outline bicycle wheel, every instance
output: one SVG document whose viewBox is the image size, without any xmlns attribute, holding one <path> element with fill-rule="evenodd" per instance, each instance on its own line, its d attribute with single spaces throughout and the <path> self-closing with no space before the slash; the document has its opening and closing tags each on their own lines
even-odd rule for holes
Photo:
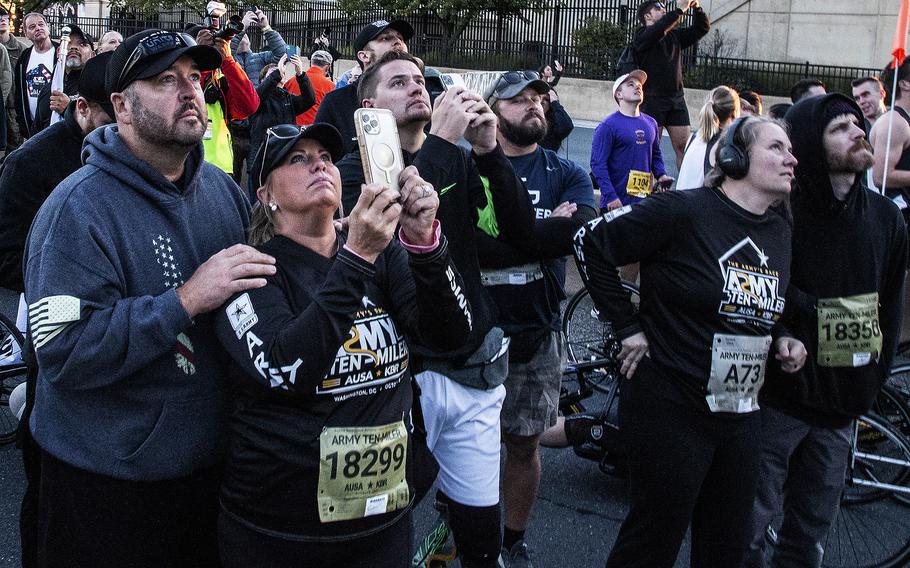
<svg viewBox="0 0 910 568">
<path fill-rule="evenodd" d="M 894 365 L 888 378 L 886 381 L 885 386 L 890 389 L 892 395 L 901 401 L 906 409 L 910 409 L 910 364 L 906 363 L 902 363 Z M 910 424 L 904 423 L 900 429 L 905 435 L 910 436 Z"/>
<path fill-rule="evenodd" d="M 621 343 L 614 333 L 611 325 L 596 308 L 587 290 L 583 288 L 572 297 L 568 304 L 563 317 L 562 326 L 567 342 L 567 357 L 570 364 L 605 358 L 614 360 L 621 350 Z M 629 282 L 622 282 L 623 288 L 628 292 L 637 311 L 640 300 L 639 289 Z M 592 375 L 588 380 L 595 389 L 602 390 L 600 385 L 609 378 L 611 381 L 617 377 L 604 377 L 600 380 Z"/>
<path fill-rule="evenodd" d="M 12 390 L 26 379 L 27 369 L 22 360 L 22 350 L 24 339 L 21 333 L 9 319 L 0 314 L 0 444 L 6 444 L 13 441 L 18 427 L 18 419 L 9 408 L 9 397 Z"/>
<path fill-rule="evenodd" d="M 908 407 L 909 399 L 896 388 L 887 381 L 880 391 L 872 408 L 873 413 L 887 420 L 902 434 L 906 437 L 910 435 L 910 407 Z"/>
<path fill-rule="evenodd" d="M 858 420 L 854 432 L 854 445 L 853 466 L 848 469 L 848 477 L 840 509 L 827 538 L 823 565 L 828 568 L 887 568 L 903 566 L 910 555 L 910 519 L 902 505 L 891 499 L 881 498 L 895 493 L 894 489 L 881 487 L 882 479 L 894 477 L 894 468 L 910 468 L 910 444 L 888 421 L 873 415 L 867 415 Z M 849 497 L 851 492 L 856 495 L 857 488 L 863 488 L 866 497 L 875 496 L 851 501 Z M 882 462 L 884 458 L 895 463 Z M 871 487 L 863 484 L 880 484 Z"/>
</svg>

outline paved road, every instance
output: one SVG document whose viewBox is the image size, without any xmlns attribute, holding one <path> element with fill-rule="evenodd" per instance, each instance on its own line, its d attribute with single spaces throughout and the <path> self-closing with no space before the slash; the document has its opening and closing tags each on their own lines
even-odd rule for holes
<svg viewBox="0 0 910 568">
<path fill-rule="evenodd" d="M 538 554 L 538 567 L 602 567 L 607 551 L 615 538 L 618 527 L 626 512 L 624 501 L 625 483 L 621 480 L 609 477 L 600 472 L 596 463 L 576 457 L 570 450 L 553 450 L 543 449 L 543 479 L 528 537 Z M 24 481 L 19 452 L 11 447 L 1 447 L 0 452 L 0 485 L 3 489 L 0 499 L 0 567 L 19 567 L 18 508 L 24 485 Z M 568 140 L 563 152 L 587 168 L 594 125 L 583 123 L 578 125 Z M 415 515 L 415 535 L 426 534 L 435 518 L 431 500 L 427 499 L 419 506 Z M 0 291 L 0 311 L 5 314 L 15 314 L 15 298 L 6 291 Z M 570 272 L 568 286 L 570 293 L 581 285 L 573 268 Z M 680 556 L 684 559 L 688 556 L 687 543 Z M 670 152 L 669 142 L 665 137 L 663 146 Z M 676 566 L 687 566 L 685 560 L 680 560 Z"/>
</svg>

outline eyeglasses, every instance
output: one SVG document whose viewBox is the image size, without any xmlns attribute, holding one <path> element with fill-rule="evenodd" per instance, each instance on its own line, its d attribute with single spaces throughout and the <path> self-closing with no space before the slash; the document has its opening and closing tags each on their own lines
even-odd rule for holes
<svg viewBox="0 0 910 568">
<path fill-rule="evenodd" d="M 282 124 L 271 127 L 266 130 L 266 136 L 262 151 L 262 162 L 259 177 L 258 175 L 259 187 L 263 186 L 263 176 L 266 166 L 266 162 L 268 158 L 268 150 L 269 142 L 272 137 L 282 140 L 286 140 L 294 138 L 306 130 L 309 126 L 300 126 L 288 124 Z"/>
<path fill-rule="evenodd" d="M 120 73 L 114 91 L 119 91 L 124 80 L 136 66 L 138 62 L 148 57 L 158 55 L 176 49 L 195 46 L 196 42 L 188 33 L 159 31 L 151 34 L 141 39 L 129 56 Z"/>
</svg>

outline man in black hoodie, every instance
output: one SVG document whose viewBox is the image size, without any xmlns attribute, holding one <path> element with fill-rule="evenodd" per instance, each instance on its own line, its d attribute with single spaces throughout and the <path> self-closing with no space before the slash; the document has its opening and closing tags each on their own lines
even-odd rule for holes
<svg viewBox="0 0 910 568">
<path fill-rule="evenodd" d="M 906 226 L 896 206 L 889 200 L 862 187 L 864 172 L 872 163 L 872 153 L 863 130 L 863 115 L 854 101 L 838 93 L 803 99 L 789 110 L 785 118 L 791 129 L 793 152 L 799 161 L 796 171 L 796 186 L 791 196 L 794 229 L 791 276 L 781 334 L 790 334 L 804 343 L 809 353 L 804 369 L 795 374 L 784 373 L 769 357 L 768 375 L 760 396 L 764 431 L 763 438 L 761 484 L 755 503 L 752 529 L 754 537 L 745 566 L 765 566 L 765 529 L 783 505 L 784 518 L 774 553 L 774 566 L 820 566 L 825 540 L 838 508 L 850 446 L 849 433 L 852 420 L 869 410 L 890 370 L 899 333 L 907 250 Z"/>
</svg>

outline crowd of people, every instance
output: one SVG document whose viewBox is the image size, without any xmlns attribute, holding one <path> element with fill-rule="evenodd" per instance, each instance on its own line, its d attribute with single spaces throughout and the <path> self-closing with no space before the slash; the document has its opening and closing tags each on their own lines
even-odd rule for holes
<svg viewBox="0 0 910 568">
<path fill-rule="evenodd" d="M 437 507 L 446 510 L 462 567 L 535 566 L 528 530 L 541 477 L 540 441 L 573 439 L 557 411 L 567 347 L 559 326 L 569 257 L 621 343 L 620 432 L 628 453 L 630 508 L 614 544 L 602 543 L 608 567 L 672 567 L 690 527 L 692 567 L 819 566 L 842 492 L 852 420 L 869 409 L 888 374 L 901 333 L 910 212 L 910 63 L 853 81 L 852 98 L 810 78 L 793 85 L 792 104 L 765 109 L 760 94 L 719 85 L 708 93 L 693 132 L 684 96 L 680 52 L 706 35 L 711 23 L 697 0 L 682 0 L 670 11 L 658 0 L 640 2 L 632 48 L 638 68 L 615 79 L 610 94 L 618 107 L 595 130 L 589 170 L 557 154 L 573 125 L 555 90 L 564 68 L 558 63 L 500 73 L 485 93 L 449 86 L 407 50 L 415 28 L 405 20 L 371 22 L 353 40 L 358 68 L 339 87 L 330 79 L 338 54 L 324 30 L 307 57 L 293 53 L 259 8 L 244 12 L 242 23 L 261 30 L 265 50 L 253 52 L 246 32 L 228 39 L 201 25 L 178 32 L 147 30 L 126 38 L 111 30 L 97 41 L 73 23 L 64 54 L 39 13 L 23 18 L 29 48 L 9 33 L 9 15 L 0 12 L 0 76 L 7 155 L 0 166 L 0 286 L 22 293 L 19 322 L 28 335 L 29 376 L 19 435 L 28 483 L 19 516 L 23 567 L 410 566 L 413 509 L 435 486 Z M 397 128 L 398 179 L 369 182 L 354 120 L 365 111 L 388 113 Z M 671 178 L 660 149 L 666 128 L 680 174 Z M 784 516 L 774 550 L 767 550 L 766 527 L 776 515 Z M 633 306 L 620 278 L 641 282 L 641 306 Z M 679 27 L 689 10 L 694 24 Z"/>
</svg>

